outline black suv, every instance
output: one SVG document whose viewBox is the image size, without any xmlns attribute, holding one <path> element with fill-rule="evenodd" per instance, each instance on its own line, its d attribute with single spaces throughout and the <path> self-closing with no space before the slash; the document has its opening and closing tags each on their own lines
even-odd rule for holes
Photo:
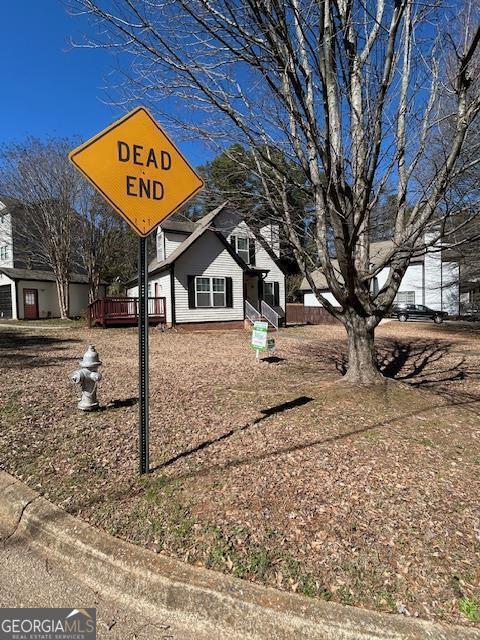
<svg viewBox="0 0 480 640">
<path fill-rule="evenodd" d="M 448 315 L 447 312 L 435 310 L 429 308 L 423 305 L 408 304 L 406 305 L 394 305 L 392 308 L 392 315 L 397 318 L 400 322 L 404 322 L 410 319 L 415 319 L 419 320 L 424 319 L 431 319 L 437 324 L 442 323 L 446 316 Z"/>
</svg>

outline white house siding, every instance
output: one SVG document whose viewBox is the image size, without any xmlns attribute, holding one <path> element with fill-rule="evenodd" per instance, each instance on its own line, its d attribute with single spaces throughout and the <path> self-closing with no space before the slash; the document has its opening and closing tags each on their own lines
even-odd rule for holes
<svg viewBox="0 0 480 640">
<path fill-rule="evenodd" d="M 173 232 L 168 230 L 163 231 L 164 236 L 165 258 L 168 258 L 171 253 L 188 237 L 186 234 Z"/>
<path fill-rule="evenodd" d="M 17 280 L 18 303 L 18 317 L 24 319 L 24 289 L 36 289 L 38 293 L 38 304 L 39 318 L 58 317 L 60 316 L 56 283 L 48 281 L 37 281 Z"/>
<path fill-rule="evenodd" d="M 11 218 L 11 214 L 2 214 L 2 210 L 0 207 L 0 247 L 8 246 L 8 257 L 5 259 L 0 257 L 0 267 L 9 268 L 14 268 L 13 253 L 12 231 Z"/>
<path fill-rule="evenodd" d="M 441 310 L 442 308 L 442 294 L 441 290 L 442 286 L 442 268 L 441 251 L 436 252 L 430 252 L 425 255 L 425 305 L 431 308 Z"/>
<path fill-rule="evenodd" d="M 459 268 L 457 263 L 442 262 L 441 251 L 431 251 L 425 255 L 425 305 L 434 309 L 446 311 L 450 314 L 455 315 L 459 313 Z"/>
<path fill-rule="evenodd" d="M 149 277 L 149 296 L 154 297 L 155 295 L 155 284 L 159 284 L 159 289 L 158 296 L 166 298 L 166 323 L 172 323 L 171 302 L 171 286 L 170 273 L 167 269 L 166 271 L 151 277 Z M 138 297 L 138 286 L 136 285 L 127 289 L 127 297 Z"/>
<path fill-rule="evenodd" d="M 127 288 L 127 297 L 138 297 L 138 285 L 136 285 L 129 288 Z"/>
<path fill-rule="evenodd" d="M 172 321 L 171 302 L 171 280 L 170 273 L 168 270 L 151 278 L 151 287 L 150 291 L 152 296 L 155 296 L 155 285 L 157 284 L 158 295 L 161 297 L 165 297 L 166 301 L 166 321 L 169 325 Z"/>
<path fill-rule="evenodd" d="M 285 276 L 266 250 L 255 240 L 255 267 L 270 270 L 264 280 L 266 283 L 275 282 L 279 282 L 279 299 L 280 307 L 285 311 Z M 215 225 L 226 237 L 228 242 L 230 242 L 230 237 L 237 235 L 255 239 L 254 235 L 244 220 L 237 214 L 227 211 L 222 211 L 217 217 L 215 221 Z M 273 251 L 279 248 L 274 235 L 272 238 L 270 226 L 262 228 L 262 234 L 266 240 L 273 240 L 274 244 Z"/>
<path fill-rule="evenodd" d="M 16 304 L 15 286 L 15 282 L 7 276 L 1 273 L 0 274 L 0 286 L 10 286 L 11 295 L 12 313 L 12 319 L 18 319 Z"/>
<path fill-rule="evenodd" d="M 415 292 L 415 304 L 423 304 L 433 309 L 446 311 L 452 315 L 457 315 L 459 311 L 459 268 L 456 262 L 442 262 L 440 251 L 433 251 L 426 254 L 424 258 L 424 263 L 415 263 L 409 265 L 399 287 L 398 292 Z M 312 292 L 304 292 L 304 306 L 321 306 Z M 380 272 L 377 278 L 378 288 L 381 289 L 386 283 L 389 272 L 388 266 Z M 338 304 L 332 293 L 327 290 L 321 293 L 333 304 Z"/>
<path fill-rule="evenodd" d="M 285 277 L 283 273 L 264 248 L 256 241 L 256 262 L 255 267 L 260 268 L 269 269 L 269 270 L 263 282 L 279 282 L 279 305 L 285 312 Z"/>
<path fill-rule="evenodd" d="M 176 323 L 197 322 L 216 322 L 238 320 L 242 320 L 244 316 L 243 287 L 243 270 L 225 248 L 222 243 L 214 233 L 207 231 L 177 260 L 174 267 Z M 232 277 L 232 292 L 233 304 L 232 308 L 200 308 L 190 309 L 188 303 L 188 275 L 195 276 L 226 277 Z"/>
<path fill-rule="evenodd" d="M 320 303 L 313 292 L 305 292 L 304 297 L 304 306 L 311 307 L 323 307 Z M 328 302 L 335 306 L 339 306 L 338 302 L 334 296 L 330 291 L 326 290 L 321 292 Z"/>
<path fill-rule="evenodd" d="M 423 264 L 411 264 L 407 269 L 399 288 L 399 292 L 410 291 L 415 291 L 415 302 L 418 304 L 423 304 Z M 305 292 L 304 297 L 304 306 L 308 306 L 317 307 L 321 306 L 313 292 Z M 378 287 L 380 290 L 385 284 L 387 280 L 389 272 L 389 267 L 382 269 L 377 277 Z M 335 306 L 340 306 L 333 294 L 329 290 L 325 290 L 321 293 L 329 302 Z"/>
<path fill-rule="evenodd" d="M 460 279 L 459 264 L 456 262 L 442 262 L 442 292 L 441 309 L 452 315 L 458 315 L 460 312 L 460 296 L 459 277 Z"/>
<path fill-rule="evenodd" d="M 69 286 L 69 315 L 73 317 L 76 316 L 85 316 L 88 305 L 88 284 L 76 283 L 71 283 Z M 98 293 L 98 298 L 105 298 L 105 285 L 100 285 Z"/>
<path fill-rule="evenodd" d="M 277 257 L 280 257 L 280 243 L 279 226 L 276 224 L 270 223 L 260 229 L 260 233 L 265 239 Z"/>
<path fill-rule="evenodd" d="M 415 304 L 425 304 L 424 297 L 424 286 L 423 263 L 415 263 L 409 265 L 401 282 L 398 291 L 399 293 L 404 292 L 415 292 Z M 386 266 L 379 274 L 377 278 L 378 286 L 379 291 L 386 284 L 390 269 Z"/>
</svg>

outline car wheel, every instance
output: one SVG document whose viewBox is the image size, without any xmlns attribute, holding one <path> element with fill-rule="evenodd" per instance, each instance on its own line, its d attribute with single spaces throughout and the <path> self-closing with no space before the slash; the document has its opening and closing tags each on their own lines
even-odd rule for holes
<svg viewBox="0 0 480 640">
<path fill-rule="evenodd" d="M 440 316 L 435 316 L 434 318 L 434 322 L 437 324 L 441 324 L 443 322 L 443 318 Z"/>
<path fill-rule="evenodd" d="M 401 322 L 406 322 L 407 320 L 407 316 L 405 314 L 402 314 L 398 315 L 398 320 Z"/>
</svg>

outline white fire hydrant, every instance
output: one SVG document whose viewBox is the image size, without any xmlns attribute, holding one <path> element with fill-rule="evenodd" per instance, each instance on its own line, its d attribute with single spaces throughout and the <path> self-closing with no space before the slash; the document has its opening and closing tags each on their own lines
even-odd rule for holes
<svg viewBox="0 0 480 640">
<path fill-rule="evenodd" d="M 79 364 L 81 368 L 73 373 L 71 377 L 73 382 L 80 385 L 82 393 L 78 408 L 84 411 L 92 411 L 99 408 L 99 403 L 96 396 L 97 390 L 97 384 L 102 378 L 102 374 L 98 371 L 98 367 L 102 364 L 99 358 L 97 351 L 93 345 L 89 345 Z"/>
</svg>

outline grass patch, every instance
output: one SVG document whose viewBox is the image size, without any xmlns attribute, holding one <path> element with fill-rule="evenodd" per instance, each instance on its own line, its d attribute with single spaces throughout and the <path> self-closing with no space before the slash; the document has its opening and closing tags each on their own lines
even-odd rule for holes
<svg viewBox="0 0 480 640">
<path fill-rule="evenodd" d="M 478 604 L 475 600 L 463 596 L 459 600 L 459 608 L 462 614 L 469 620 L 473 622 L 476 622 L 480 621 L 480 608 Z"/>
<path fill-rule="evenodd" d="M 206 533 L 208 544 L 207 566 L 214 569 L 229 570 L 235 577 L 264 580 L 272 568 L 274 559 L 270 550 L 260 544 L 252 543 L 243 528 L 235 530 L 231 535 L 224 534 L 218 527 L 207 527 Z"/>
</svg>

